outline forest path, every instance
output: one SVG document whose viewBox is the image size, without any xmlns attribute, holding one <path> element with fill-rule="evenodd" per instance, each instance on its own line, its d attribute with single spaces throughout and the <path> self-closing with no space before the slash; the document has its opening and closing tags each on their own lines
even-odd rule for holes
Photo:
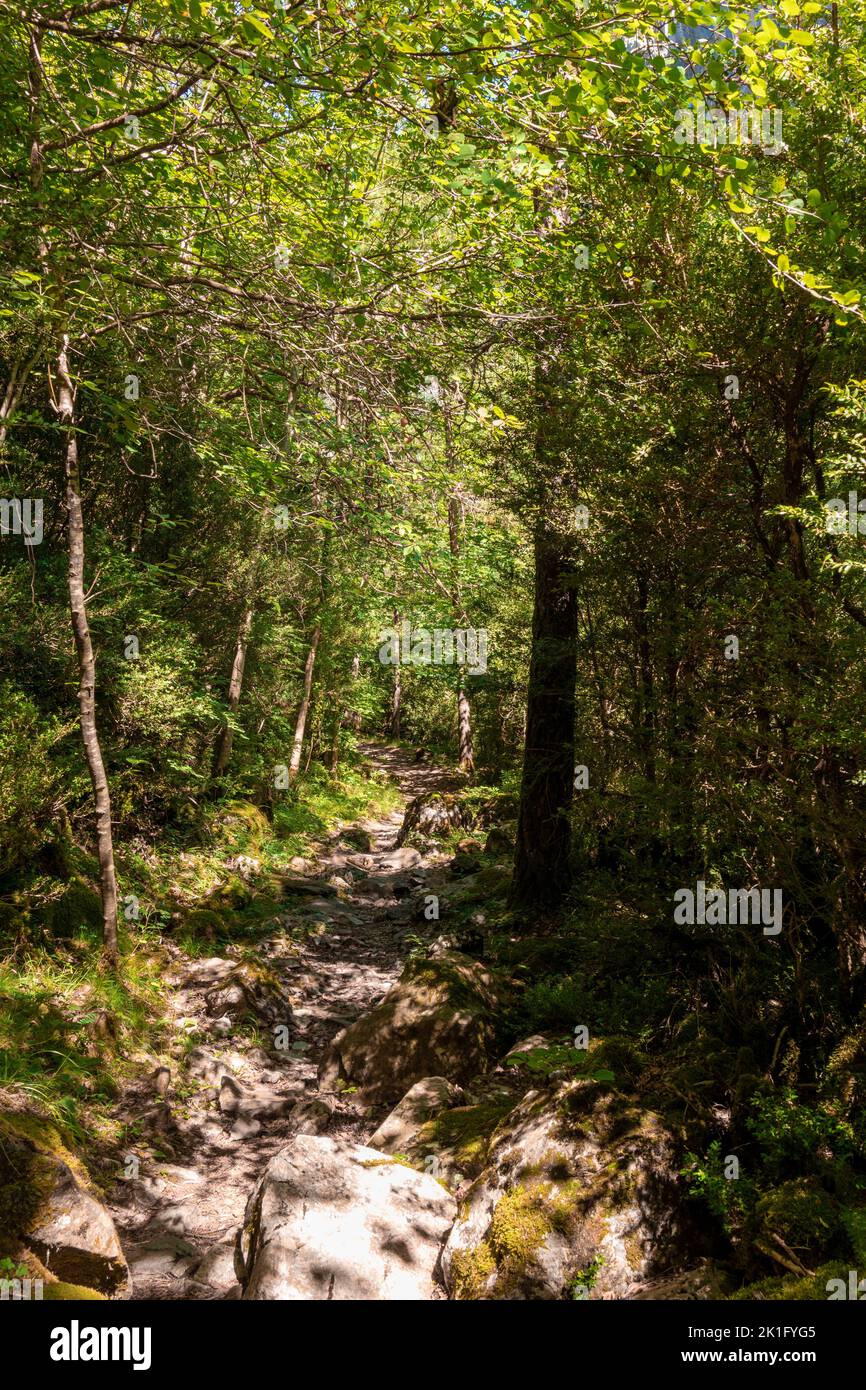
<svg viewBox="0 0 866 1390">
<path fill-rule="evenodd" d="M 398 977 L 415 920 L 400 877 L 410 873 L 422 882 L 441 855 L 421 857 L 416 850 L 394 848 L 408 799 L 459 785 L 453 773 L 416 762 L 409 750 L 366 741 L 360 751 L 399 786 L 402 805 L 382 819 L 364 819 L 336 830 L 309 855 L 315 882 L 352 875 L 348 887 L 280 913 L 283 926 L 319 932 L 306 936 L 301 947 L 284 929 L 257 943 L 254 955 L 275 974 L 293 1000 L 290 1050 L 277 1052 L 264 1024 L 261 1047 L 211 1014 L 206 995 L 238 961 L 238 952 L 227 948 L 226 957 L 194 962 L 178 951 L 172 1003 L 178 1070 L 144 1078 L 122 1097 L 117 1114 L 149 1155 L 136 1162 L 133 1140 L 127 1163 L 130 1175 L 117 1182 L 108 1200 L 132 1274 L 132 1299 L 212 1299 L 238 1296 L 232 1272 L 235 1233 L 243 1218 L 246 1202 L 272 1155 L 301 1127 L 363 1142 L 372 1135 L 380 1120 L 355 1108 L 352 1095 L 319 1097 L 316 1078 L 319 1061 L 336 1032 L 375 1005 Z M 346 837 L 354 828 L 370 835 L 369 853 L 357 850 Z M 197 1045 L 190 1050 L 184 1035 L 194 1029 Z"/>
</svg>

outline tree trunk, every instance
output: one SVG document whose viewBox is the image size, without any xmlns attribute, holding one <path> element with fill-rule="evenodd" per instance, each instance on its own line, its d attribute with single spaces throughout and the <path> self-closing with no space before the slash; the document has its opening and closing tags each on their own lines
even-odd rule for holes
<svg viewBox="0 0 866 1390">
<path fill-rule="evenodd" d="M 576 598 L 571 571 L 571 543 L 541 522 L 535 538 L 535 586 L 532 643 L 527 704 L 527 723 L 514 870 L 509 902 L 513 908 L 555 908 L 570 886 L 570 825 L 568 816 L 573 790 L 577 613 Z"/>
<path fill-rule="evenodd" d="M 321 625 L 317 625 L 313 634 L 305 665 L 303 694 L 297 717 L 289 768 L 289 780 L 294 782 L 299 772 L 304 737 L 310 705 L 314 670 L 317 652 L 322 630 Z"/>
<path fill-rule="evenodd" d="M 340 748 L 340 736 L 343 720 L 338 706 L 337 712 L 334 717 L 334 722 L 332 732 L 330 754 L 330 774 L 335 775 L 339 766 Z"/>
<path fill-rule="evenodd" d="M 228 704 L 230 713 L 234 714 L 238 707 L 241 695 L 247 648 L 255 609 L 251 605 L 244 612 L 238 632 L 236 647 L 228 691 Z M 214 761 L 213 775 L 216 779 L 223 775 L 229 763 L 233 744 L 233 731 L 231 725 L 227 720 L 222 730 Z"/>
<path fill-rule="evenodd" d="M 353 708 L 348 713 L 348 721 L 351 728 L 356 732 L 360 732 L 362 720 L 360 712 Z M 357 653 L 353 656 L 352 665 L 352 683 L 354 684 L 359 679 L 360 673 L 360 657 Z"/>
<path fill-rule="evenodd" d="M 103 922 L 103 948 L 107 965 L 116 970 L 118 962 L 117 921 L 117 888 L 113 851 L 110 794 L 96 725 L 95 662 L 87 615 L 84 585 L 85 546 L 77 442 L 74 427 L 74 395 L 68 367 L 68 338 L 64 335 L 57 361 L 59 418 L 67 431 L 65 460 L 66 500 L 68 519 L 68 584 L 71 618 L 79 670 L 79 694 L 80 724 L 87 763 L 93 788 L 96 813 L 97 850 L 100 869 Z"/>
<path fill-rule="evenodd" d="M 461 672 L 458 678 L 457 701 L 458 733 L 458 763 L 461 770 L 468 772 L 474 769 L 474 760 L 470 706 L 464 686 Z"/>
</svg>

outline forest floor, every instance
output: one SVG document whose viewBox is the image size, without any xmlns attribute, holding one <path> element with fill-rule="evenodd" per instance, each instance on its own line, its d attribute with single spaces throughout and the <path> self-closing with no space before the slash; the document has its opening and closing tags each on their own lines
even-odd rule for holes
<svg viewBox="0 0 866 1390">
<path fill-rule="evenodd" d="M 129 1262 L 135 1299 L 214 1299 L 231 1279 L 234 1239 L 249 1197 L 268 1162 L 297 1127 L 300 1112 L 309 1126 L 363 1144 L 382 1118 L 354 1107 L 352 1095 L 317 1097 L 317 1066 L 330 1041 L 343 1027 L 376 1004 L 399 975 L 414 920 L 412 904 L 395 893 L 396 880 L 407 871 L 432 884 L 449 856 L 394 848 L 406 804 L 412 797 L 455 788 L 454 773 L 416 763 L 410 750 L 368 742 L 360 751 L 399 786 L 400 805 L 380 819 L 363 819 L 335 830 L 308 855 L 310 881 L 324 886 L 335 874 L 350 884 L 287 912 L 283 929 L 257 942 L 253 955 L 293 1000 L 290 1047 L 276 1051 L 272 1037 L 235 1029 L 209 1011 L 208 995 L 236 962 L 231 956 L 194 960 L 178 949 L 168 997 L 180 1068 L 159 1068 L 123 1090 L 114 1118 L 164 1160 L 142 1166 L 131 1153 L 127 1175 L 116 1183 L 108 1203 Z M 351 831 L 369 834 L 369 853 L 351 844 Z M 298 919 L 308 927 L 298 944 Z M 190 1033 L 198 1044 L 187 1050 Z"/>
</svg>

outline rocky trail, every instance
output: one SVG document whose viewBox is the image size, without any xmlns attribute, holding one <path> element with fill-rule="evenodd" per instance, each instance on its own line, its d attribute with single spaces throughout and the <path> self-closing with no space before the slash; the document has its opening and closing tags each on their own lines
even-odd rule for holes
<svg viewBox="0 0 866 1390">
<path fill-rule="evenodd" d="M 241 932 L 222 955 L 196 959 L 165 940 L 172 1013 L 164 1065 L 144 1064 L 115 1109 L 128 1151 L 110 1156 L 112 1179 L 97 1192 L 73 1156 L 38 1143 L 13 1115 L 5 1122 L 20 1163 L 34 1165 L 45 1201 L 35 1205 L 21 1245 L 32 1264 L 58 1281 L 53 1296 L 174 1300 L 699 1299 L 718 1296 L 724 1285 L 704 1233 L 683 1197 L 681 1145 L 674 1128 L 635 1082 L 648 1066 L 627 1037 L 593 1037 L 584 1057 L 556 1033 L 518 1038 L 521 978 L 497 939 L 491 903 L 509 881 L 509 813 L 468 807 L 449 775 L 418 763 L 405 751 L 370 743 L 364 754 L 400 788 L 402 806 L 381 819 L 339 825 L 308 859 L 295 858 L 276 878 L 274 913 L 255 940 Z M 260 864 L 234 857 L 231 872 L 260 872 Z M 444 850 L 469 824 L 486 839 L 462 838 Z"/>
<path fill-rule="evenodd" d="M 262 980 L 231 956 L 180 963 L 173 995 L 179 1069 L 164 1068 L 124 1096 L 120 1110 L 135 1131 L 167 1158 L 142 1164 L 130 1153 L 125 1177 L 117 1183 L 108 1202 L 130 1270 L 133 1299 L 206 1299 L 238 1296 L 234 1262 L 235 1237 L 249 1197 L 270 1161 L 292 1135 L 326 1133 L 341 1140 L 364 1144 L 378 1125 L 367 1107 L 355 1105 L 352 1091 L 320 1093 L 317 1084 L 317 1067 L 335 1035 L 377 1003 L 397 979 L 407 950 L 405 937 L 416 929 L 417 896 L 446 857 L 395 846 L 404 813 L 400 808 L 381 820 L 366 820 L 335 832 L 306 867 L 309 896 L 284 914 L 284 926 L 311 928 L 302 945 L 282 930 L 256 947 L 267 977 Z M 454 788 L 453 775 L 418 763 L 403 749 L 365 744 L 363 752 L 398 784 L 404 801 Z M 234 1025 L 237 1007 L 251 1003 L 262 1022 L 264 1046 L 252 1045 Z M 192 1029 L 203 1041 L 188 1051 L 182 1035 Z M 274 1047 L 275 1030 L 283 1028 L 283 1047 Z"/>
</svg>

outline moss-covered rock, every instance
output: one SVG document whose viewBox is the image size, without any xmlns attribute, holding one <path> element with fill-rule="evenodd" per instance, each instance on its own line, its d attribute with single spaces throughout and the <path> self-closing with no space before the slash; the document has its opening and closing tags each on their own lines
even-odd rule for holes
<svg viewBox="0 0 866 1390">
<path fill-rule="evenodd" d="M 427 1161 L 432 1154 L 436 1159 L 438 1175 L 450 1186 L 455 1186 L 460 1180 L 477 1176 L 483 1169 L 487 1161 L 492 1137 L 498 1126 L 514 1106 L 514 1095 L 504 1094 L 475 1104 L 443 1111 L 421 1128 L 414 1142 L 406 1151 L 415 1163 Z"/>
<path fill-rule="evenodd" d="M 420 1132 L 433 1117 L 463 1097 L 460 1089 L 443 1077 L 427 1077 L 415 1083 L 377 1129 L 368 1142 L 369 1146 L 390 1154 L 399 1153 L 407 1154 L 417 1140 Z"/>
<path fill-rule="evenodd" d="M 183 920 L 183 929 L 198 938 L 210 940 L 228 934 L 231 923 L 231 917 L 228 912 L 210 908 L 197 908 L 186 915 Z"/>
<path fill-rule="evenodd" d="M 205 907 L 219 912 L 240 910 L 248 906 L 253 901 L 253 894 L 249 885 L 237 874 L 231 874 L 227 879 L 217 885 L 212 891 L 208 897 Z"/>
<path fill-rule="evenodd" d="M 291 1024 L 293 1015 L 291 998 L 281 978 L 259 959 L 249 959 L 237 963 L 227 973 L 223 973 L 217 981 L 206 993 L 205 1000 L 208 1013 L 220 1017 L 227 1015 L 237 1021 L 252 1017 L 270 1026 Z"/>
<path fill-rule="evenodd" d="M 484 853 L 495 858 L 508 858 L 512 856 L 514 851 L 514 839 L 506 830 L 499 826 L 494 826 L 487 835 L 484 846 Z"/>
<path fill-rule="evenodd" d="M 43 1288 L 43 1300 L 50 1301 L 87 1301 L 94 1300 L 105 1301 L 106 1295 L 86 1286 L 58 1281 L 51 1283 L 46 1283 Z"/>
<path fill-rule="evenodd" d="M 99 1199 L 80 1160 L 67 1149 L 54 1126 L 47 1119 L 20 1105 L 0 1112 L 0 1254 L 14 1256 L 23 1246 L 32 1251 L 50 1273 L 62 1280 L 111 1293 L 123 1292 L 128 1286 L 128 1271 L 114 1224 Z"/>
<path fill-rule="evenodd" d="M 416 1081 L 434 1074 L 457 1083 L 486 1070 L 495 1041 L 495 1015 L 501 999 L 501 987 L 490 970 L 458 952 L 444 952 L 434 960 L 411 960 L 379 1005 L 338 1034 L 320 1066 L 319 1083 L 322 1090 L 335 1090 L 348 1083 L 356 1086 L 367 1104 L 391 1103 L 401 1098 Z"/>
<path fill-rule="evenodd" d="M 633 1100 L 597 1082 L 571 1081 L 530 1091 L 496 1127 L 487 1142 L 486 1165 L 467 1193 L 443 1255 L 443 1270 L 454 1298 L 563 1299 L 592 1271 L 591 1298 L 626 1295 L 631 1288 L 684 1264 L 690 1254 L 693 1231 L 681 1201 L 675 1144 L 658 1116 L 642 1110 Z"/>
<path fill-rule="evenodd" d="M 234 801 L 218 808 L 210 818 L 209 832 L 217 842 L 237 852 L 258 854 L 263 846 L 272 836 L 273 832 L 267 817 L 259 807 L 247 802 Z"/>
</svg>

